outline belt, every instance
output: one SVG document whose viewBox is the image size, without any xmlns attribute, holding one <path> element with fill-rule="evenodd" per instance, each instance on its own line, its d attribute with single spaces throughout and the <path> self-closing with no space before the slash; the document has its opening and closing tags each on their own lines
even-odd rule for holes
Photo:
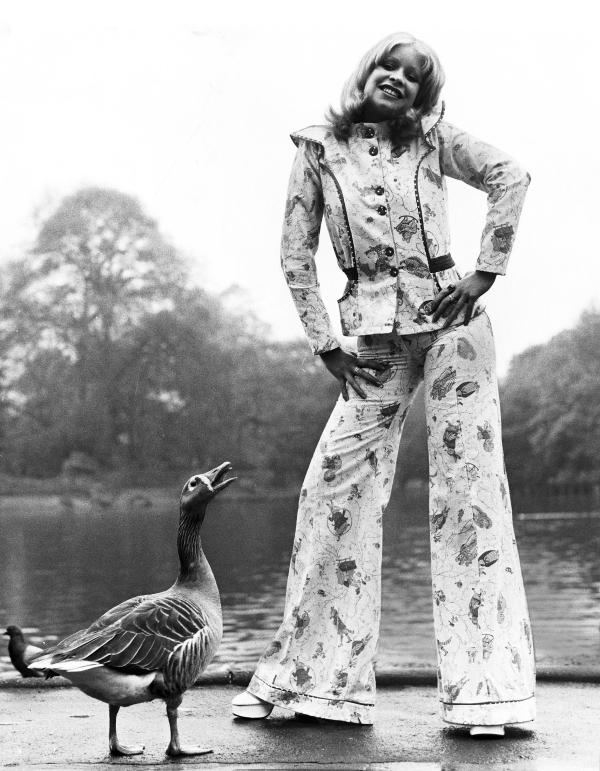
<svg viewBox="0 0 600 771">
<path fill-rule="evenodd" d="M 429 269 L 431 273 L 435 273 L 451 268 L 455 265 L 454 261 L 450 253 L 447 254 L 438 256 L 438 257 L 429 258 L 428 262 L 429 264 Z"/>
<path fill-rule="evenodd" d="M 453 267 L 455 263 L 450 253 L 429 259 L 428 264 L 430 273 L 436 273 Z M 358 271 L 356 266 L 349 267 L 343 268 L 342 269 L 348 280 L 354 282 L 358 281 Z"/>
</svg>

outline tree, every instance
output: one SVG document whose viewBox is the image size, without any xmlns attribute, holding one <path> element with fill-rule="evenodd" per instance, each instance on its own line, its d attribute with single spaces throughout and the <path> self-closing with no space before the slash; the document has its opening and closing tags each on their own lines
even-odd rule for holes
<svg viewBox="0 0 600 771">
<path fill-rule="evenodd" d="M 120 343 L 132 334 L 142 317 L 162 307 L 173 307 L 184 281 L 184 266 L 174 249 L 162 238 L 154 221 L 145 214 L 134 198 L 113 190 L 86 188 L 64 199 L 53 214 L 43 223 L 34 247 L 22 260 L 9 266 L 4 288 L 1 314 L 5 359 L 10 370 L 20 375 L 12 382 L 17 388 L 16 400 L 26 400 L 31 411 L 34 401 L 23 387 L 27 378 L 43 358 L 44 352 L 55 351 L 72 363 L 72 367 L 63 366 L 62 377 L 54 382 L 69 394 L 70 402 L 63 418 L 80 426 L 79 432 L 69 434 L 78 447 L 108 462 L 116 439 L 116 407 L 114 403 L 114 373 L 121 350 Z"/>
<path fill-rule="evenodd" d="M 545 344 L 532 347 L 513 358 L 502 389 L 504 438 L 508 470 L 511 482 L 525 485 L 534 483 L 563 482 L 600 482 L 600 471 L 597 460 L 600 449 L 600 354 L 597 343 L 600 338 L 600 313 L 590 310 L 583 313 L 576 327 L 558 334 Z"/>
</svg>

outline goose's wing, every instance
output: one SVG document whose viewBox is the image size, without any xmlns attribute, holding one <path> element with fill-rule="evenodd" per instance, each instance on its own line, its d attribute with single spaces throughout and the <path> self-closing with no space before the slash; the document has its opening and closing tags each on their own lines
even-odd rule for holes
<svg viewBox="0 0 600 771">
<path fill-rule="evenodd" d="M 91 632 L 95 632 L 105 628 L 125 617 L 132 611 L 146 601 L 155 597 L 155 595 L 140 595 L 127 600 L 112 608 L 106 612 L 90 625 L 86 631 Z"/>
<path fill-rule="evenodd" d="M 132 610 L 153 595 L 141 595 L 127 600 L 112 608 L 99 617 L 93 624 L 68 636 L 55 645 L 48 649 L 42 649 L 37 653 L 32 656 L 31 661 L 41 658 L 41 654 L 50 655 L 56 657 L 65 653 L 68 655 L 70 650 L 81 642 L 87 639 L 90 635 L 103 629 L 111 625 L 127 615 Z"/>
<path fill-rule="evenodd" d="M 87 629 L 64 640 L 52 651 L 47 654 L 51 659 L 47 666 L 69 659 L 85 660 L 113 667 L 131 673 L 137 673 L 161 670 L 171 654 L 179 646 L 186 647 L 193 644 L 195 648 L 206 646 L 208 642 L 208 619 L 204 612 L 194 603 L 182 597 L 174 596 L 149 596 L 136 603 L 127 608 L 127 602 L 119 606 L 124 610 L 119 614 L 115 613 L 116 607 L 102 617 L 107 620 L 111 613 L 117 618 L 111 623 L 100 623 L 100 619 Z"/>
</svg>

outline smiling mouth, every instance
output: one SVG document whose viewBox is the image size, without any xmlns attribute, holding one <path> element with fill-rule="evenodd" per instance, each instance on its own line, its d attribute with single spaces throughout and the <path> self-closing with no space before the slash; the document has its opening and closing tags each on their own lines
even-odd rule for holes
<svg viewBox="0 0 600 771">
<path fill-rule="evenodd" d="M 404 99 L 404 94 L 400 90 L 392 86 L 388 85 L 384 85 L 379 88 L 384 92 L 384 93 L 396 99 Z"/>
</svg>

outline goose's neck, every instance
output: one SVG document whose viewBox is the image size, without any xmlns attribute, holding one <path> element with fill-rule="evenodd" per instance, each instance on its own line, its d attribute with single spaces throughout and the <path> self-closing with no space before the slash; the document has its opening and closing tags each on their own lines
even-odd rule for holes
<svg viewBox="0 0 600 771">
<path fill-rule="evenodd" d="M 200 532 L 204 516 L 192 516 L 182 513 L 180 519 L 177 544 L 180 563 L 179 575 L 176 583 L 180 585 L 195 586 L 201 587 L 204 593 L 212 599 L 218 599 L 219 595 L 214 575 L 202 548 Z"/>
</svg>

